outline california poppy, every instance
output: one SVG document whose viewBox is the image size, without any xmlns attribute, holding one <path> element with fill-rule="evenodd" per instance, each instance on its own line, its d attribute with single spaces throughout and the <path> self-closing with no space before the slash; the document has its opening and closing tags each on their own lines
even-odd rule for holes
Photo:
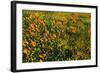
<svg viewBox="0 0 100 73">
<path fill-rule="evenodd" d="M 34 41 L 31 42 L 31 43 L 34 48 L 36 46 L 36 42 Z"/>
<path fill-rule="evenodd" d="M 34 28 L 34 24 L 32 24 L 30 25 L 33 30 Z"/>
</svg>

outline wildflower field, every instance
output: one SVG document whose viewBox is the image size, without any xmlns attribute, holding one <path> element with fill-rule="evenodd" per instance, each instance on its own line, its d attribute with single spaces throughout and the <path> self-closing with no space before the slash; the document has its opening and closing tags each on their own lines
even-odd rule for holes
<svg viewBox="0 0 100 73">
<path fill-rule="evenodd" d="M 63 12 L 45 11 L 41 11 L 27 10 L 23 10 L 22 13 L 22 58 L 23 56 L 22 61 L 23 63 L 38 62 L 58 61 L 63 61 L 80 60 L 86 60 L 91 59 L 91 15 L 90 13 L 86 13 L 70 12 Z"/>
</svg>

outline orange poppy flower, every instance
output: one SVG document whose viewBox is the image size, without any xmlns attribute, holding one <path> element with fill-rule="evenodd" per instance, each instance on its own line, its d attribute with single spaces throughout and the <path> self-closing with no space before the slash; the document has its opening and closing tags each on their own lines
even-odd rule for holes
<svg viewBox="0 0 100 73">
<path fill-rule="evenodd" d="M 34 28 L 34 24 L 32 24 L 30 25 L 33 30 Z"/>
<path fill-rule="evenodd" d="M 47 31 L 43 33 L 45 34 L 43 35 L 47 35 L 46 36 L 50 33 Z"/>
<path fill-rule="evenodd" d="M 31 42 L 31 43 L 34 48 L 36 46 L 36 42 L 34 41 Z"/>
<path fill-rule="evenodd" d="M 44 24 L 44 22 L 41 18 L 40 23 L 43 24 Z"/>
</svg>

